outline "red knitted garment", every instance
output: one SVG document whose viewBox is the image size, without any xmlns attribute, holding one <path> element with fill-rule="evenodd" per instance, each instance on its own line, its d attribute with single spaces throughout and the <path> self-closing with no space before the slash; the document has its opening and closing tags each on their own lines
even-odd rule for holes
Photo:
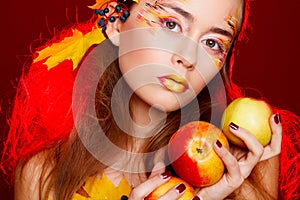
<svg viewBox="0 0 300 200">
<path fill-rule="evenodd" d="M 70 132 L 74 125 L 71 107 L 73 86 L 76 73 L 73 69 L 73 63 L 71 59 L 66 59 L 55 67 L 49 70 L 45 64 L 41 61 L 32 64 L 27 72 L 22 75 L 13 106 L 12 114 L 9 120 L 10 129 L 7 138 L 3 154 L 1 167 L 5 173 L 13 173 L 17 163 L 22 158 L 27 158 L 43 150 L 51 148 L 68 138 Z M 280 113 L 282 121 L 283 130 L 282 151 L 280 157 L 280 186 L 281 194 L 284 199 L 300 199 L 300 191 L 299 182 L 300 178 L 299 163 L 300 158 L 299 154 L 300 146 L 300 119 L 294 113 L 276 108 L 274 108 L 274 113 Z M 229 96 L 233 99 L 242 96 L 240 90 L 234 83 L 229 90 Z M 81 25 L 79 29 L 85 34 L 91 30 L 91 22 L 88 23 Z M 70 34 L 70 31 L 66 31 L 55 40 L 46 45 L 45 47 L 50 45 L 55 42 L 58 42 Z M 232 57 L 230 74 L 232 73 L 233 59 Z"/>
</svg>

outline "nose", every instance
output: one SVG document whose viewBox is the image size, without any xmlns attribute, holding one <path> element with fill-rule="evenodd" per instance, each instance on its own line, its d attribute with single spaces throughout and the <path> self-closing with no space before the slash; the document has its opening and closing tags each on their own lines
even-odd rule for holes
<svg viewBox="0 0 300 200">
<path fill-rule="evenodd" d="M 193 68 L 195 63 L 193 63 L 184 58 L 180 55 L 176 54 L 173 54 L 172 57 L 172 64 L 176 66 L 182 66 L 188 69 L 192 69 Z"/>
<path fill-rule="evenodd" d="M 196 65 L 197 59 L 197 51 L 198 45 L 193 41 L 189 39 L 184 39 L 178 43 L 177 50 L 177 51 L 173 53 L 171 60 L 173 65 L 177 66 L 179 65 L 184 67 L 188 69 L 192 69 Z"/>
</svg>

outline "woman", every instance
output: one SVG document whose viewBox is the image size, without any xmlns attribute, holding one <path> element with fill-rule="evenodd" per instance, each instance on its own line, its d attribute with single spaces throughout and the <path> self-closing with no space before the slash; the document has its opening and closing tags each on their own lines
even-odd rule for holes
<svg viewBox="0 0 300 200">
<path fill-rule="evenodd" d="M 143 199 L 158 186 L 169 180 L 170 176 L 164 167 L 169 164 L 163 149 L 174 132 L 186 122 L 197 119 L 209 120 L 216 124 L 226 102 L 226 95 L 233 98 L 239 95 L 235 85 L 228 80 L 228 74 L 231 70 L 230 59 L 233 52 L 233 43 L 239 40 L 242 31 L 247 24 L 248 1 L 237 0 L 223 1 L 219 0 L 203 1 L 196 0 L 148 1 L 125 1 L 123 5 L 114 1 L 99 1 L 92 7 L 95 11 L 95 17 L 89 22 L 75 26 L 39 50 L 29 71 L 22 77 L 12 116 L 11 128 L 5 152 L 7 160 L 15 171 L 15 199 L 79 199 L 91 197 L 100 199 L 104 198 L 119 199 L 124 195 L 131 199 Z M 227 197 L 239 199 L 276 199 L 278 195 L 279 156 L 281 143 L 282 125 L 279 114 L 274 114 L 270 120 L 273 136 L 270 144 L 264 148 L 244 129 L 232 124 L 231 131 L 245 142 L 249 150 L 245 152 L 232 146 L 231 153 L 216 140 L 214 149 L 226 165 L 227 171 L 219 182 L 212 186 L 196 189 L 195 199 L 223 199 Z M 177 199 L 184 193 L 185 187 L 179 184 L 162 197 L 168 199 Z M 291 195 L 294 191 L 283 190 L 283 195 Z M 285 180 L 281 180 L 282 188 L 286 187 Z M 102 32 L 109 38 L 103 42 L 104 38 Z M 282 173 L 287 172 L 292 168 L 287 167 Z M 112 194 L 104 193 L 114 188 Z M 287 145 L 286 149 L 296 149 Z M 121 188 L 113 187 L 123 184 Z M 116 150 L 115 146 L 122 150 Z"/>
</svg>

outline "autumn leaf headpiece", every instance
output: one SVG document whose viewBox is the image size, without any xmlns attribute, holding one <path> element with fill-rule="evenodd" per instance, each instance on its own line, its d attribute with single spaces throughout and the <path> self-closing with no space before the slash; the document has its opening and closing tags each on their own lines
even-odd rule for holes
<svg viewBox="0 0 300 200">
<path fill-rule="evenodd" d="M 101 26 L 100 28 L 96 20 L 92 20 L 92 22 L 88 23 L 83 26 L 76 26 L 71 29 L 71 33 L 65 35 L 60 37 L 62 39 L 49 44 L 45 46 L 39 51 L 37 52 L 37 56 L 32 63 L 35 63 L 41 61 L 46 65 L 49 70 L 60 64 L 62 62 L 66 60 L 71 60 L 73 64 L 73 71 L 77 68 L 80 62 L 87 51 L 92 45 L 98 44 L 105 40 L 106 38 L 102 32 Z M 115 0 L 96 0 L 96 3 L 92 6 L 88 7 L 95 10 L 100 9 L 103 4 L 111 2 L 115 2 Z M 132 2 L 139 3 L 139 0 L 131 0 Z M 126 0 L 123 1 L 126 2 Z"/>
</svg>

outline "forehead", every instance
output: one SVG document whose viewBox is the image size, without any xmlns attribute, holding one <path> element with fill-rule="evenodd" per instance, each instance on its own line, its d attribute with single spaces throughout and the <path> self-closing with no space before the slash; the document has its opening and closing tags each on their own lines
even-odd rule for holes
<svg viewBox="0 0 300 200">
<path fill-rule="evenodd" d="M 218 23 L 218 21 L 223 21 L 229 18 L 235 18 L 237 24 L 241 23 L 243 11 L 242 9 L 243 7 L 243 0 L 142 0 L 141 3 L 150 3 L 155 4 L 156 1 L 159 4 L 171 5 L 173 7 L 177 7 L 182 9 L 193 15 L 194 19 L 203 23 Z"/>
</svg>

